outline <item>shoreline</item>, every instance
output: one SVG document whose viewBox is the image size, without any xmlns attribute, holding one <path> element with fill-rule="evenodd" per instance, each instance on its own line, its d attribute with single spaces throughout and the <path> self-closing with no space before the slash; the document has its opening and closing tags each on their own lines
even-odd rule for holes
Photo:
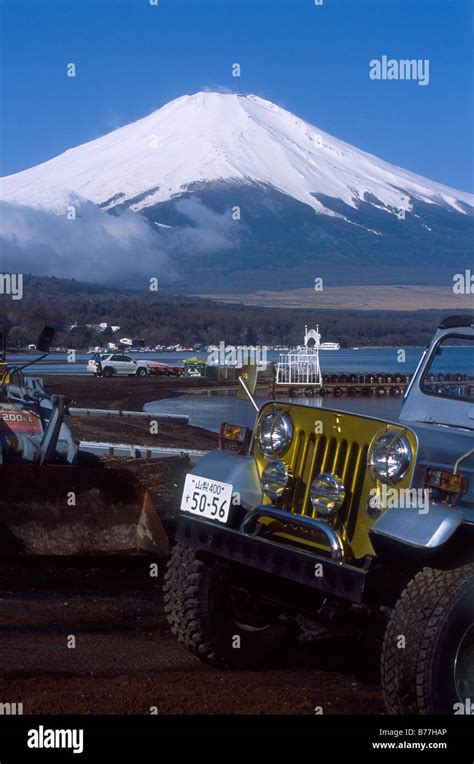
<svg viewBox="0 0 474 764">
<path fill-rule="evenodd" d="M 144 351 L 122 351 L 134 355 L 139 356 L 143 355 L 148 356 L 153 355 L 173 358 L 175 352 L 177 356 L 176 361 L 181 361 L 181 355 L 200 355 L 207 356 L 207 351 L 169 351 L 165 350 L 157 351 L 152 350 Z M 38 354 L 38 351 L 25 348 L 17 348 L 13 349 L 9 348 L 7 351 L 7 357 L 12 358 L 26 355 L 34 357 Z M 367 350 L 374 349 L 398 349 L 399 345 L 365 345 L 345 347 L 341 346 L 338 350 L 346 350 L 363 349 Z M 288 350 L 293 345 L 285 343 L 282 347 L 276 347 L 270 345 L 266 346 L 268 351 L 277 353 Z M 62 350 L 50 350 L 48 357 L 59 355 L 67 355 L 69 351 L 66 349 Z M 76 354 L 91 356 L 95 353 L 88 350 L 90 349 L 75 349 Z M 424 345 L 414 345 L 405 343 L 403 347 L 408 348 L 423 349 Z M 120 351 L 103 351 L 111 353 Z"/>
<path fill-rule="evenodd" d="M 211 383 L 207 380 L 193 378 L 186 380 L 172 378 L 99 378 L 91 376 L 44 375 L 43 380 L 46 391 L 50 394 L 61 394 L 67 397 L 72 407 L 97 408 L 143 412 L 145 404 L 158 400 L 179 397 L 200 388 L 229 387 L 229 383 Z M 132 443 L 143 445 L 189 448 L 195 448 L 207 450 L 217 446 L 217 435 L 211 431 L 183 422 L 161 422 L 157 432 L 150 433 L 149 419 L 145 418 L 130 418 L 91 416 L 66 417 L 66 423 L 70 428 L 76 440 L 109 441 L 117 443 Z"/>
<path fill-rule="evenodd" d="M 223 381 L 217 382 L 204 378 L 191 378 L 187 379 L 177 378 L 151 377 L 140 378 L 132 377 L 115 377 L 109 378 L 95 377 L 91 375 L 45 374 L 41 375 L 46 391 L 51 394 L 62 394 L 72 401 L 72 406 L 88 408 L 106 408 L 116 410 L 142 411 L 145 404 L 165 398 L 169 399 L 194 392 L 200 389 L 218 389 L 235 387 L 235 381 Z"/>
</svg>

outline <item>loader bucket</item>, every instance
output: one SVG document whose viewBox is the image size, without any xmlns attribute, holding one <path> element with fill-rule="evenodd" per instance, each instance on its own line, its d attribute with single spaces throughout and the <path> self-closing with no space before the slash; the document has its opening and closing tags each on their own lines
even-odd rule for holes
<svg viewBox="0 0 474 764">
<path fill-rule="evenodd" d="M 0 465 L 0 553 L 4 555 L 16 554 L 49 555 L 101 555 L 146 552 L 157 554 L 168 554 L 168 539 L 147 491 L 133 474 L 125 469 L 92 468 L 67 465 L 27 465 Z"/>
</svg>

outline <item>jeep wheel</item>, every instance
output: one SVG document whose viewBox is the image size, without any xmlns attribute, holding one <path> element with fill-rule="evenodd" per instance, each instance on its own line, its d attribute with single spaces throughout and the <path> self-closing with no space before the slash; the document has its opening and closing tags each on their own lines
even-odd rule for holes
<svg viewBox="0 0 474 764">
<path fill-rule="evenodd" d="M 382 652 L 382 683 L 387 710 L 394 714 L 417 713 L 466 713 L 474 696 L 474 565 L 470 564 L 453 570 L 444 571 L 425 568 L 412 579 L 397 602 L 386 630 Z"/>
<path fill-rule="evenodd" d="M 164 588 L 165 611 L 172 631 L 187 648 L 204 662 L 220 668 L 239 669 L 254 669 L 265 668 L 282 662 L 295 631 L 290 623 L 278 619 L 278 615 L 253 598 L 247 599 L 231 582 L 231 567 L 222 561 L 208 564 L 196 559 L 194 550 L 185 544 L 177 543 L 174 548 L 167 566 Z"/>
</svg>

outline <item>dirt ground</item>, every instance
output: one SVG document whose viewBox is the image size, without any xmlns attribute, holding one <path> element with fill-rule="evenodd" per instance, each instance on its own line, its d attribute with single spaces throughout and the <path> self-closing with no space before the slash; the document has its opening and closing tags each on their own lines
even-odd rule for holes
<svg viewBox="0 0 474 764">
<path fill-rule="evenodd" d="M 159 579 L 149 578 L 149 560 L 142 558 L 124 564 L 113 560 L 105 567 L 92 569 L 79 565 L 70 568 L 55 564 L 3 569 L 0 602 L 0 654 L 2 658 L 2 676 L 0 680 L 0 702 L 23 702 L 23 713 L 55 714 L 146 714 L 156 712 L 163 714 L 314 714 L 316 706 L 321 706 L 325 714 L 383 713 L 380 689 L 370 678 L 364 677 L 366 654 L 354 649 L 353 639 L 339 635 L 305 635 L 288 657 L 288 665 L 278 670 L 227 672 L 208 667 L 192 656 L 169 632 L 163 611 L 160 589 L 164 564 L 159 565 Z"/>
<path fill-rule="evenodd" d="M 33 559 L 1 565 L 0 608 L 0 703 L 23 703 L 23 713 L 58 714 L 218 714 L 314 714 L 317 706 L 326 714 L 365 714 L 385 712 L 375 669 L 377 662 L 376 648 L 354 644 L 354 637 L 320 631 L 303 632 L 283 668 L 258 672 L 224 672 L 204 665 L 175 640 L 168 628 L 163 610 L 161 588 L 166 559 L 158 559 L 158 578 L 150 576 L 150 557 L 95 561 L 50 559 Z M 178 393 L 183 381 L 127 379 L 97 380 L 91 377 L 45 377 L 47 391 L 62 393 L 73 399 L 76 406 L 117 408 L 140 410 L 147 401 Z M 161 424 L 157 435 L 149 435 L 147 420 L 83 419 L 68 419 L 75 438 L 208 449 L 216 447 L 216 434 L 180 423 Z M 169 536 L 174 532 L 181 489 L 189 463 L 181 458 L 156 460 L 105 458 L 105 468 L 129 467 L 147 487 Z"/>
</svg>

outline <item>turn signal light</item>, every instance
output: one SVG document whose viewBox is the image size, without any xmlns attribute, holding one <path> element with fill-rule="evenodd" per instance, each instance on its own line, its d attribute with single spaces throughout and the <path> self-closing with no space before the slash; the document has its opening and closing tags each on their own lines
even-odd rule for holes
<svg viewBox="0 0 474 764">
<path fill-rule="evenodd" d="M 431 497 L 433 501 L 447 504 L 453 507 L 457 502 L 468 490 L 468 481 L 466 476 L 447 471 L 428 468 L 425 473 L 424 487 L 429 489 Z"/>
<path fill-rule="evenodd" d="M 219 447 L 221 450 L 232 451 L 241 454 L 247 453 L 251 438 L 252 432 L 248 427 L 240 425 L 236 425 L 225 422 L 221 424 L 219 436 Z"/>
</svg>

